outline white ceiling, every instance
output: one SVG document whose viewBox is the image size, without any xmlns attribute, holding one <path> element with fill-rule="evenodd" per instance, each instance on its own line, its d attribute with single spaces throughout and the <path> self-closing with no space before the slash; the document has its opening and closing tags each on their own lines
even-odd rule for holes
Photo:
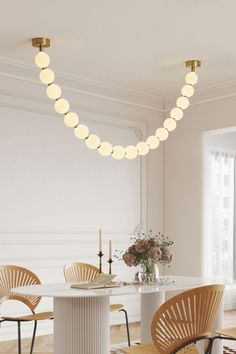
<svg viewBox="0 0 236 354">
<path fill-rule="evenodd" d="M 14 58 L 28 64 L 32 64 L 37 50 L 31 46 L 30 38 L 38 36 L 46 36 L 52 39 L 52 46 L 48 51 L 52 59 L 52 68 L 58 71 L 103 82 L 111 85 L 124 87 L 148 93 L 157 96 L 167 96 L 176 92 L 183 82 L 183 78 L 186 72 L 183 63 L 186 59 L 199 59 L 203 61 L 203 65 L 199 72 L 200 78 L 199 87 L 213 86 L 219 83 L 236 80 L 236 23 L 235 19 L 236 11 L 236 0 L 230 0 L 66 0 L 15 0 L 2 2 L 0 29 L 0 55 Z"/>
</svg>

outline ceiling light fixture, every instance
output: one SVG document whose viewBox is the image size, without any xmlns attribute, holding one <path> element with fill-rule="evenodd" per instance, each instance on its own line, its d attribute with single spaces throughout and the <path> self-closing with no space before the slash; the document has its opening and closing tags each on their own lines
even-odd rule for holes
<svg viewBox="0 0 236 354">
<path fill-rule="evenodd" d="M 84 140 L 88 148 L 97 150 L 101 156 L 112 156 L 115 160 L 120 160 L 124 158 L 130 159 L 134 159 L 138 156 L 146 156 L 151 149 L 156 149 L 159 145 L 161 141 L 165 141 L 168 137 L 170 132 L 174 131 L 177 126 L 177 122 L 183 118 L 184 110 L 188 108 L 189 104 L 189 99 L 194 93 L 194 86 L 198 81 L 198 77 L 195 71 L 196 68 L 201 66 L 201 62 L 198 60 L 189 60 L 185 62 L 186 67 L 190 68 L 191 70 L 185 77 L 185 83 L 181 91 L 181 95 L 176 102 L 176 106 L 170 112 L 170 117 L 166 118 L 163 123 L 163 127 L 158 128 L 154 135 L 149 136 L 145 141 L 140 141 L 136 146 L 132 145 L 125 147 L 119 145 L 113 146 L 108 142 L 102 142 L 98 136 L 90 133 L 89 128 L 84 124 L 80 123 L 80 117 L 74 112 L 70 111 L 70 105 L 68 101 L 61 97 L 62 93 L 61 87 L 54 83 L 55 77 L 53 70 L 49 69 L 50 59 L 49 55 L 44 52 L 44 48 L 50 47 L 50 39 L 46 38 L 32 38 L 32 46 L 39 48 L 39 53 L 36 55 L 35 60 L 36 65 L 41 69 L 39 76 L 41 82 L 47 86 L 47 96 L 51 99 L 55 101 L 54 106 L 57 113 L 64 115 L 64 121 L 67 126 L 74 128 L 74 133 L 77 138 Z"/>
</svg>

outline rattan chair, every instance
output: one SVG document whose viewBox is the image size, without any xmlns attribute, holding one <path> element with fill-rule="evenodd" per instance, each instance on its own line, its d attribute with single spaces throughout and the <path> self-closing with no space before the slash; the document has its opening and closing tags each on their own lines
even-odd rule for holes
<svg viewBox="0 0 236 354">
<path fill-rule="evenodd" d="M 53 317 L 53 312 L 47 312 L 35 313 L 35 310 L 41 299 L 40 297 L 28 295 L 14 295 L 11 291 L 12 288 L 23 286 L 40 284 L 41 282 L 35 274 L 29 270 L 18 266 L 9 265 L 0 266 L 0 304 L 8 300 L 14 300 L 19 301 L 23 303 L 31 310 L 31 314 L 24 316 L 15 317 L 7 316 L 0 317 L 0 323 L 8 321 L 12 322 L 16 322 L 18 326 L 18 354 L 21 354 L 21 322 L 34 321 L 34 327 L 32 339 L 31 343 L 30 354 L 32 354 L 33 350 L 38 321 L 52 319 Z"/>
<path fill-rule="evenodd" d="M 162 304 L 153 317 L 151 328 L 151 332 L 153 343 L 148 345 L 136 345 L 123 349 L 123 352 L 127 354 L 166 354 L 185 353 L 194 354 L 199 352 L 195 344 L 198 341 L 206 339 L 204 353 L 211 353 L 212 347 L 212 341 L 211 334 L 216 316 L 217 310 L 223 294 L 224 287 L 221 285 L 211 285 L 190 290 L 177 295 Z"/>
<path fill-rule="evenodd" d="M 96 267 L 92 265 L 85 263 L 71 263 L 73 264 L 69 264 L 64 267 L 64 275 L 66 282 L 74 283 L 79 282 L 84 282 L 93 280 L 95 277 L 99 275 L 99 269 Z M 126 324 L 127 338 L 128 344 L 130 347 L 130 338 L 129 325 L 127 312 L 124 308 L 123 304 L 111 304 L 110 306 L 110 310 L 111 312 L 116 311 L 123 312 L 125 317 Z"/>
</svg>

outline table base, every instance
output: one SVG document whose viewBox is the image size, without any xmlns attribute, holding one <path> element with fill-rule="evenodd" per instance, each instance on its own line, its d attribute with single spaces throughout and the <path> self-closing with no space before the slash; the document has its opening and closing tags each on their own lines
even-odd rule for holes
<svg viewBox="0 0 236 354">
<path fill-rule="evenodd" d="M 68 298 L 54 298 L 54 334 L 54 354 L 109 354 L 109 296 L 104 296 L 102 297 Z"/>
<path fill-rule="evenodd" d="M 140 305 L 141 309 L 141 343 L 146 344 L 146 343 L 150 343 L 152 342 L 151 333 L 151 325 L 152 319 L 156 311 L 165 300 L 165 291 L 161 291 L 157 293 L 147 293 L 141 294 L 141 301 Z"/>
</svg>

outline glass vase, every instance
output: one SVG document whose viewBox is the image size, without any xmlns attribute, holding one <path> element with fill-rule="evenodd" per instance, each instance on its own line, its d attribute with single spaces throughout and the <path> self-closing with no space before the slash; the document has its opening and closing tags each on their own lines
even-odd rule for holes
<svg viewBox="0 0 236 354">
<path fill-rule="evenodd" d="M 159 269 L 157 264 L 155 263 L 151 263 L 142 267 L 143 269 L 142 274 L 143 272 L 143 277 L 142 275 L 143 280 L 142 282 L 147 284 L 156 283 L 158 281 L 159 275 Z"/>
</svg>

